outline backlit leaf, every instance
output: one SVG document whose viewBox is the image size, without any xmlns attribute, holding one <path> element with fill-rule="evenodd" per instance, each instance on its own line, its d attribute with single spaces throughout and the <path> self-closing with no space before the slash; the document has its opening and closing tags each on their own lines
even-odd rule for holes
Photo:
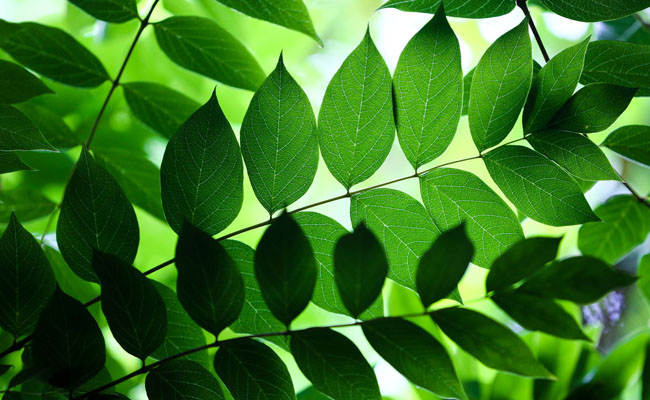
<svg viewBox="0 0 650 400">
<path fill-rule="evenodd" d="M 26 187 L 18 187 L 14 189 L 0 191 L 0 223 L 6 223 L 10 221 L 10 217 L 12 212 L 16 214 L 18 220 L 25 222 L 40 218 L 49 215 L 54 209 L 56 204 L 50 200 L 37 190 Z"/>
<path fill-rule="evenodd" d="M 199 364 L 195 362 L 187 360 L 172 360 L 153 369 L 147 376 L 145 383 L 147 395 L 150 399 L 167 400 L 193 400 L 197 399 L 208 400 L 220 400 L 225 398 L 218 381 L 211 373 Z"/>
<path fill-rule="evenodd" d="M 494 17 L 506 14 L 513 10 L 514 6 L 513 1 L 503 0 L 444 0 L 445 13 L 450 16 L 468 18 L 487 18 Z M 437 11 L 442 2 L 441 0 L 391 0 L 379 8 L 395 8 L 404 11 L 420 12 L 433 14 Z"/>
<path fill-rule="evenodd" d="M 69 0 L 69 1 L 97 19 L 115 23 L 121 23 L 138 17 L 137 6 L 135 0 Z"/>
<path fill-rule="evenodd" d="M 543 4 L 555 13 L 567 18 L 587 22 L 592 22 L 615 19 L 623 17 L 644 9 L 650 6 L 650 0 L 600 0 L 596 2 L 587 0 L 541 0 Z"/>
<path fill-rule="evenodd" d="M 650 72 L 647 67 L 650 62 L 650 49 L 649 45 L 644 45 L 608 40 L 598 40 L 590 43 L 587 51 L 583 73 L 580 81 L 584 84 L 602 82 L 632 88 L 642 88 L 635 94 L 639 96 L 650 96 Z"/>
<path fill-rule="evenodd" d="M 602 145 L 631 160 L 650 166 L 650 126 L 642 125 L 631 125 L 622 127 L 609 134 Z"/>
<path fill-rule="evenodd" d="M 0 105 L 0 151 L 17 151 L 40 150 L 56 151 L 56 149 L 44 138 L 42 134 L 29 118 L 17 109 L 9 105 Z"/>
</svg>

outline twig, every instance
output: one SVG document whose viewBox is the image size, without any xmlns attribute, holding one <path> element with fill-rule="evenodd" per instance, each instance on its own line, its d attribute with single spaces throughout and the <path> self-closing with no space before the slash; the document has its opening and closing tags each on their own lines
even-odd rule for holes
<svg viewBox="0 0 650 400">
<path fill-rule="evenodd" d="M 523 12 L 528 19 L 529 24 L 531 31 L 532 31 L 540 50 L 544 58 L 545 62 L 549 62 L 550 58 L 544 46 L 538 31 L 532 18 L 529 10 L 527 6 L 527 0 L 517 0 L 517 5 Z"/>
</svg>

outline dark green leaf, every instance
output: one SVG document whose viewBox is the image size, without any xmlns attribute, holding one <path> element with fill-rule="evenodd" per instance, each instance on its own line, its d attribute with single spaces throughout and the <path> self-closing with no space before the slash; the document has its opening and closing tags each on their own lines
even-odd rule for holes
<svg viewBox="0 0 650 400">
<path fill-rule="evenodd" d="M 444 0 L 445 13 L 450 16 L 468 18 L 487 18 L 499 16 L 509 13 L 515 6 L 513 2 L 508 0 Z M 404 11 L 427 13 L 435 14 L 442 2 L 441 0 L 391 0 L 379 8 L 395 8 Z"/>
<path fill-rule="evenodd" d="M 531 377 L 548 378 L 552 377 L 545 367 L 536 360 L 527 345 L 513 332 L 499 323 L 477 312 L 466 309 L 456 308 L 447 308 L 434 312 L 431 316 L 447 336 L 451 339 L 460 347 L 489 367 Z"/>
<path fill-rule="evenodd" d="M 115 23 L 121 23 L 138 17 L 137 6 L 135 0 L 69 0 L 69 1 L 97 19 Z"/>
<path fill-rule="evenodd" d="M 536 331 L 541 331 L 559 337 L 569 339 L 574 339 L 589 340 L 573 317 L 559 305 L 552 300 L 534 295 L 521 291 L 506 291 L 504 292 L 498 292 L 492 296 L 492 300 L 504 311 L 525 329 Z"/>
<path fill-rule="evenodd" d="M 384 249 L 372 232 L 362 223 L 355 228 L 354 233 L 349 233 L 341 237 L 337 242 L 334 249 L 334 262 L 335 280 L 343 303 L 353 317 L 357 318 L 372 305 L 381 294 L 382 289 L 389 267 Z"/>
<path fill-rule="evenodd" d="M 57 241 L 62 255 L 72 270 L 81 278 L 90 281 L 99 282 L 91 265 L 93 249 L 116 256 L 126 263 L 131 263 L 134 259 L 139 245 L 139 226 L 132 206 L 113 177 L 95 161 L 85 147 L 82 151 L 66 190 L 62 204 L 56 232 Z"/>
<path fill-rule="evenodd" d="M 56 204 L 47 198 L 39 191 L 31 188 L 23 187 L 19 187 L 9 190 L 4 190 L 0 191 L 0 223 L 6 223 L 10 221 L 10 216 L 13 211 L 20 221 L 26 222 L 49 215 L 54 209 Z"/>
<path fill-rule="evenodd" d="M 484 160 L 490 175 L 511 202 L 525 215 L 539 222 L 553 226 L 574 225 L 598 220 L 585 199 L 581 189 L 575 181 L 557 165 L 533 150 L 520 146 L 511 145 L 498 148 L 486 154 Z"/>
<path fill-rule="evenodd" d="M 60 148 L 72 148 L 85 142 L 85 132 L 73 132 L 59 115 L 47 108 L 39 105 L 28 103 L 22 103 L 16 107 L 29 118 L 49 143 L 55 147 Z"/>
<path fill-rule="evenodd" d="M 54 275 L 45 254 L 34 237 L 22 227 L 15 214 L 11 213 L 9 223 L 0 239 L 0 297 L 0 327 L 11 334 L 16 338 L 31 333 L 38 320 L 41 310 L 46 306 L 56 287 L 56 283 Z"/>
<path fill-rule="evenodd" d="M 367 31 L 359 46 L 351 53 L 331 80 L 325 94 L 319 114 L 318 125 L 319 142 L 323 158 L 333 176 L 347 189 L 369 178 L 382 164 L 390 151 L 395 135 L 395 129 L 393 113 L 391 76 L 389 70 Z"/>
<path fill-rule="evenodd" d="M 0 151 L 19 151 L 40 150 L 57 151 L 43 136 L 37 127 L 24 114 L 14 107 L 7 105 L 0 105 Z"/>
<path fill-rule="evenodd" d="M 561 131 L 543 131 L 527 136 L 528 141 L 533 147 L 537 151 L 554 161 L 573 176 L 581 180 L 593 181 L 608 180 L 620 180 L 618 175 L 609 162 L 607 158 L 599 148 L 589 139 L 582 135 L 576 133 Z"/>
<path fill-rule="evenodd" d="M 489 268 L 493 261 L 509 247 L 524 237 L 522 229 L 517 217 L 510 207 L 487 185 L 479 178 L 470 172 L 449 168 L 440 168 L 422 175 L 420 182 L 420 190 L 425 207 L 438 227 L 443 230 L 449 230 L 464 221 L 467 234 L 475 250 L 474 257 L 471 263 L 484 268 Z"/>
<path fill-rule="evenodd" d="M 540 131 L 550 120 L 553 116 L 572 95 L 579 81 L 582 71 L 589 38 L 579 44 L 566 49 L 551 59 L 541 70 L 534 80 L 524 108 L 523 117 L 524 133 Z"/>
<path fill-rule="evenodd" d="M 2 364 L 1 366 L 0 364 L 0 376 L 4 375 L 7 372 L 14 366 L 10 365 L 6 365 Z"/>
<path fill-rule="evenodd" d="M 609 40 L 590 42 L 587 52 L 583 74 L 580 81 L 584 84 L 602 82 L 632 88 L 642 88 L 635 94 L 639 96 L 650 96 L 650 72 L 647 67 L 650 62 L 650 46 Z"/>
<path fill-rule="evenodd" d="M 183 67 L 234 87 L 252 90 L 256 90 L 264 79 L 264 73 L 252 54 L 240 41 L 211 19 L 192 16 L 174 16 L 154 24 L 156 38 L 159 45 L 165 54 L 173 61 Z"/>
<path fill-rule="evenodd" d="M 450 144 L 455 134 L 460 119 L 463 91 L 463 80 L 459 42 L 446 19 L 442 6 L 431 21 L 420 30 L 409 42 L 400 57 L 394 74 L 395 112 L 398 138 L 405 154 L 414 169 L 440 156 Z"/>
<path fill-rule="evenodd" d="M 528 29 L 528 21 L 526 17 L 519 25 L 496 40 L 488 49 L 482 57 L 473 73 L 468 114 L 472 137 L 479 151 L 485 150 L 500 143 L 509 133 L 515 124 L 526 99 L 531 85 L 533 68 L 532 57 L 532 49 Z"/>
<path fill-rule="evenodd" d="M 486 279 L 486 292 L 503 289 L 531 275 L 542 268 L 549 262 L 553 261 L 557 257 L 558 248 L 562 238 L 540 237 L 531 237 L 522 240 L 509 247 L 504 253 L 495 260 Z"/>
<path fill-rule="evenodd" d="M 163 400 L 220 400 L 225 398 L 218 381 L 210 372 L 197 363 L 189 360 L 174 360 L 161 365 L 154 369 L 147 375 L 145 384 L 147 395 L 150 399 Z"/>
<path fill-rule="evenodd" d="M 620 18 L 642 10 L 650 6 L 650 0 L 600 0 L 596 2 L 588 0 L 541 0 L 543 4 L 555 13 L 567 18 L 587 22 L 593 22 Z"/>
<path fill-rule="evenodd" d="M 647 254 L 640 259 L 637 271 L 637 275 L 639 276 L 639 280 L 637 281 L 637 285 L 647 300 L 650 301 L 650 254 Z"/>
<path fill-rule="evenodd" d="M 46 375 L 48 383 L 55 386 L 71 389 L 90 379 L 103 369 L 106 356 L 104 340 L 100 329 L 96 322 L 83 304 L 57 289 L 42 312 L 33 335 L 32 352 L 36 365 L 47 369 Z"/>
<path fill-rule="evenodd" d="M 124 91 L 124 96 L 130 109 L 135 117 L 143 123 L 167 138 L 171 138 L 178 129 L 200 106 L 197 102 L 187 97 L 183 94 L 160 84 L 149 82 L 132 82 L 121 85 Z"/>
<path fill-rule="evenodd" d="M 161 181 L 162 201 L 165 214 L 170 225 L 178 234 L 185 220 L 210 235 L 217 234 L 228 226 L 238 214 L 243 200 L 243 165 L 237 140 L 231 127 L 220 107 L 214 91 L 209 101 L 195 112 L 178 130 L 167 146 L 161 167 Z"/>
<path fill-rule="evenodd" d="M 420 258 L 439 234 L 440 230 L 433 222 L 421 203 L 405 193 L 390 189 L 376 189 L 352 196 L 350 209 L 351 223 L 355 227 L 364 222 L 380 241 L 384 248 L 388 257 L 390 267 L 388 277 L 403 286 L 415 290 L 416 273 Z"/>
<path fill-rule="evenodd" d="M 28 171 L 33 169 L 24 163 L 18 156 L 15 152 L 0 152 L 0 174 L 3 174 L 18 171 Z"/>
<path fill-rule="evenodd" d="M 622 127 L 609 134 L 602 145 L 631 160 L 650 166 L 650 126 L 640 125 L 631 125 Z"/>
<path fill-rule="evenodd" d="M 352 341 L 343 335 L 332 330 L 324 328 L 308 329 L 291 335 L 290 343 L 291 351 L 302 373 L 311 381 L 315 388 L 334 399 L 360 400 L 365 399 L 381 399 L 378 383 L 372 368 Z"/>
<path fill-rule="evenodd" d="M 71 36 L 62 30 L 30 22 L 13 24 L 0 19 L 0 30 L 4 33 L 0 37 L 0 47 L 20 63 L 37 72 L 52 79 L 69 85 L 83 87 L 95 87 L 109 79 L 108 74 L 99 60 L 82 45 Z"/>
<path fill-rule="evenodd" d="M 474 249 L 465 231 L 465 224 L 462 223 L 456 227 L 442 233 L 420 259 L 416 279 L 417 291 L 425 308 L 450 294 L 457 286 L 464 274 L 474 254 Z"/>
<path fill-rule="evenodd" d="M 185 224 L 181 231 L 176 249 L 175 263 L 178 270 L 177 289 L 179 300 L 190 316 L 202 327 L 216 336 L 225 328 L 237 319 L 244 302 L 244 285 L 242 277 L 233 260 L 223 247 L 209 235 L 203 232 L 189 224 Z"/>
<path fill-rule="evenodd" d="M 444 347 L 432 336 L 427 331 L 412 323 L 398 318 L 377 319 L 363 325 L 363 331 L 366 338 L 377 353 L 413 383 L 430 391 L 444 398 L 455 398 L 466 399 L 467 397 L 454 369 L 452 362 Z"/>
<path fill-rule="evenodd" d="M 38 78 L 23 68 L 11 62 L 0 60 L 0 104 L 10 104 L 23 102 L 37 96 L 54 92 L 50 89 Z"/>
<path fill-rule="evenodd" d="M 138 270 L 114 256 L 95 251 L 93 255 L 93 268 L 100 280 L 102 301 L 101 300 L 102 311 L 105 316 L 112 333 L 116 340 L 124 350 L 142 360 L 151 354 L 163 343 L 166 334 L 167 316 L 164 302 L 149 279 Z"/>
<path fill-rule="evenodd" d="M 584 133 L 592 133 L 604 130 L 611 126 L 629 105 L 637 90 L 633 88 L 629 88 L 602 83 L 594 83 L 584 87 L 571 97 L 552 118 L 547 126 L 548 129 L 561 130 Z"/>
<path fill-rule="evenodd" d="M 322 45 L 322 41 L 317 34 L 312 23 L 309 13 L 302 0 L 217 0 L 228 6 L 255 18 L 261 19 L 306 34 Z"/>
<path fill-rule="evenodd" d="M 290 205 L 307 192 L 314 178 L 318 164 L 318 146 L 316 132 L 316 122 L 310 102 L 305 93 L 286 69 L 281 55 L 276 69 L 272 72 L 252 98 L 240 131 L 242 153 L 255 195 L 270 214 Z"/>
<path fill-rule="evenodd" d="M 164 221 L 165 219 L 161 201 L 160 182 L 160 169 L 143 155 L 133 151 L 115 147 L 111 148 L 107 148 L 101 147 L 94 150 L 95 157 L 99 164 L 103 167 L 115 178 L 122 188 L 128 200 L 135 205 L 140 207 L 160 219 Z"/>
<path fill-rule="evenodd" d="M 599 258 L 610 264 L 614 264 L 636 247 L 645 241 L 650 231 L 650 210 L 631 195 L 619 195 L 611 198 L 605 203 L 596 208 L 595 212 L 602 221 L 583 225 L 578 232 L 578 247 L 583 254 Z"/>
<path fill-rule="evenodd" d="M 527 280 L 522 286 L 522 290 L 539 294 L 546 297 L 567 300 L 581 304 L 593 303 L 614 289 L 630 285 L 636 281 L 636 277 L 613 269 L 603 261 L 592 257 L 572 257 L 552 264 Z"/>
<path fill-rule="evenodd" d="M 285 400 L 291 400 L 296 398 L 292 381 L 286 366 L 276 353 L 265 345 L 251 339 L 242 339 L 223 344 L 216 353 L 214 361 L 214 367 L 217 374 L 224 383 L 235 400 L 262 399 Z"/>
<path fill-rule="evenodd" d="M 266 231 L 259 242 L 255 256 L 255 274 L 265 302 L 275 317 L 288 327 L 292 321 L 304 310 L 313 295 L 317 274 L 317 269 L 312 248 L 304 233 L 296 222 L 288 213 L 284 213 L 274 220 Z"/>
</svg>

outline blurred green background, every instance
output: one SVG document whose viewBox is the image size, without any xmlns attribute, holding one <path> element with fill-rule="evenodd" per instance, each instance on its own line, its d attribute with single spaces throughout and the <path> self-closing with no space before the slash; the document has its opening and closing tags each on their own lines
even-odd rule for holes
<svg viewBox="0 0 650 400">
<path fill-rule="evenodd" d="M 327 84 L 344 59 L 358 44 L 368 27 L 377 46 L 392 72 L 405 43 L 432 17 L 426 14 L 408 13 L 390 9 L 375 12 L 383 0 L 305 0 L 324 46 L 299 33 L 245 16 L 212 0 L 162 0 L 151 18 L 155 22 L 172 15 L 197 15 L 212 18 L 233 34 L 249 48 L 267 73 L 271 72 L 282 50 L 288 70 L 307 93 L 317 114 Z M 34 21 L 64 29 L 100 58 L 113 78 L 116 74 L 138 27 L 137 19 L 121 24 L 109 24 L 96 20 L 64 0 L 1 0 L 0 18 L 13 22 Z M 170 61 L 158 47 L 151 27 L 147 28 L 137 45 L 121 82 L 154 81 L 173 88 L 201 103 L 206 102 L 216 85 L 217 95 L 226 115 L 237 133 L 253 93 L 229 87 L 182 68 Z M 131 116 L 121 89 L 117 89 L 97 130 L 94 147 L 117 147 L 145 155 L 159 166 L 167 140 Z M 607 353 L 619 339 L 647 327 L 650 313 L 643 299 L 632 289 L 622 293 L 616 293 L 585 311 L 585 319 L 594 323 L 593 334 L 603 333 L 598 349 Z M 29 103 L 42 105 L 62 117 L 76 135 L 86 138 L 109 88 L 110 82 L 90 90 L 69 87 L 44 78 L 45 83 L 57 93 L 36 98 Z M 30 187 L 40 190 L 55 203 L 61 200 L 64 184 L 79 153 L 79 147 L 60 153 L 28 153 L 22 159 L 37 170 L 3 175 L 0 184 L 3 190 L 19 187 Z M 468 392 L 475 398 L 529 398 L 533 383 L 529 380 L 495 372 L 482 366 L 461 351 L 455 349 L 454 361 L 460 377 L 468 383 Z M 523 14 L 517 9 L 506 16 L 478 21 L 451 18 L 450 22 L 460 40 L 465 74 L 474 66 L 491 42 L 522 20 Z M 137 207 L 142 242 L 134 265 L 144 271 L 173 257 L 176 235 L 165 223 Z M 551 56 L 605 27 L 567 20 L 533 6 L 531 11 Z M 391 399 L 436 398 L 426 392 L 416 389 L 374 353 L 355 329 L 347 329 L 375 367 L 383 394 Z M 565 341 L 537 333 L 525 336 L 542 358 L 548 357 L 572 370 L 583 344 Z M 486 301 L 470 303 L 482 296 L 485 271 L 473 266 L 462 282 L 460 292 L 472 307 L 482 310 L 517 328 L 502 312 Z M 321 161 L 313 186 L 292 208 L 296 208 L 345 193 Z M 109 370 L 115 378 L 138 367 L 138 360 L 124 352 L 112 338 L 98 307 L 93 305 L 92 311 L 102 324 L 110 354 Z M 366 187 L 413 173 L 396 140 L 392 152 L 380 170 L 369 180 L 357 187 Z M 55 267 L 58 279 L 71 294 L 84 302 L 98 293 L 98 287 L 74 276 L 55 252 L 48 250 L 59 262 Z M 414 292 L 389 284 L 384 293 L 387 314 L 398 314 L 419 311 L 420 307 Z M 428 166 L 476 155 L 477 151 L 470 137 L 467 118 L 463 117 L 454 141 L 445 154 Z M 263 221 L 268 217 L 246 180 L 243 211 L 224 234 Z M 628 110 L 611 129 L 590 136 L 597 144 L 616 127 L 629 124 L 650 124 L 650 98 L 635 98 Z M 576 228 L 551 228 L 526 219 L 523 223 L 525 234 L 566 235 L 560 251 L 562 256 L 576 254 Z M 641 194 L 650 192 L 650 172 L 608 153 L 614 165 Z M 343 322 L 347 319 L 311 306 L 296 322 L 295 327 Z M 350 229 L 348 199 L 320 206 L 312 210 L 330 216 Z M 587 197 L 593 207 L 614 194 L 625 191 L 623 186 L 612 182 L 602 182 L 589 191 Z M 146 399 L 142 380 L 135 379 L 120 386 L 119 390 L 135 399 Z M 477 174 L 496 190 L 480 159 L 455 165 Z M 276 348 L 290 367 L 298 392 L 309 386 L 289 355 Z M 647 243 L 622 261 L 624 268 L 634 271 L 639 255 L 646 254 L 649 247 Z M 174 287 L 175 268 L 166 268 L 154 274 L 153 278 Z M 418 181 L 412 179 L 392 186 L 419 198 Z M 40 238 L 49 220 L 45 217 L 27 223 L 25 227 Z M 257 229 L 235 238 L 254 247 L 264 230 Z M 421 319 L 416 321 L 439 336 L 430 320 Z M 7 334 L 0 334 L 0 349 L 7 347 L 11 340 Z M 141 16 L 149 8 L 151 1 L 139 1 Z M 46 235 L 46 244 L 56 247 L 53 231 Z M 639 387 L 632 387 L 625 395 L 637 399 Z M 522 137 L 519 124 L 507 140 Z M 535 59 L 543 64 L 539 50 L 533 45 Z M 549 399 L 558 387 L 549 383 Z M 301 398 L 319 398 L 308 390 Z M 16 354 L 8 360 L 16 362 L 20 355 Z M 9 57 L 0 50 L 0 59 Z M 584 359 L 586 369 L 591 361 Z"/>
</svg>

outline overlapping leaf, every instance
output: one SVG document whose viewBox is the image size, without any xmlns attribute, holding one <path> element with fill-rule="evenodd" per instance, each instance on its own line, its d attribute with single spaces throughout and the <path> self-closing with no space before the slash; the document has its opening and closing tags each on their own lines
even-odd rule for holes
<svg viewBox="0 0 650 400">
<path fill-rule="evenodd" d="M 218 381 L 211 373 L 199 364 L 195 362 L 187 360 L 172 360 L 161 365 L 152 370 L 147 376 L 145 383 L 146 391 L 149 398 L 163 400 L 193 400 L 197 399 L 208 400 L 220 400 L 225 398 Z"/>
<path fill-rule="evenodd" d="M 650 65 L 650 46 L 610 40 L 600 40 L 590 43 L 587 51 L 583 73 L 580 81 L 584 84 L 602 82 L 632 88 L 641 88 L 635 95 L 640 96 L 650 96 L 650 89 L 648 65 Z"/>
<path fill-rule="evenodd" d="M 611 133 L 605 140 L 602 145 L 625 157 L 640 163 L 650 166 L 650 126 L 642 125 L 630 125 L 618 129 Z"/>
<path fill-rule="evenodd" d="M 80 145 L 85 142 L 86 137 L 86 132 L 73 132 L 58 114 L 46 107 L 30 103 L 23 103 L 16 106 L 19 110 L 29 118 L 49 143 L 55 147 L 60 148 L 70 148 Z"/>
<path fill-rule="evenodd" d="M 32 168 L 23 162 L 15 152 L 0 152 L 0 174 L 18 171 L 28 170 L 32 170 Z"/>
<path fill-rule="evenodd" d="M 41 80 L 23 68 L 13 63 L 4 60 L 0 60 L 0 104 L 8 104 L 19 103 L 43 94 L 54 93 Z"/>
<path fill-rule="evenodd" d="M 487 18 L 494 17 L 506 14 L 513 10 L 515 6 L 512 1 L 504 0 L 446 0 L 444 3 L 446 13 L 450 16 L 468 18 Z M 435 13 L 443 2 L 440 0 L 390 0 L 380 8 L 395 8 L 403 11 L 407 11 L 427 13 Z"/>
<path fill-rule="evenodd" d="M 40 150 L 57 151 L 43 136 L 39 129 L 22 112 L 10 105 L 0 105 L 0 151 L 17 151 Z"/>
<path fill-rule="evenodd" d="M 9 223 L 11 218 L 11 213 L 15 213 L 17 217 L 20 221 L 25 222 L 49 215 L 54 209 L 56 205 L 39 191 L 31 188 L 23 187 L 16 187 L 18 188 L 0 191 L 0 223 Z"/>
</svg>

